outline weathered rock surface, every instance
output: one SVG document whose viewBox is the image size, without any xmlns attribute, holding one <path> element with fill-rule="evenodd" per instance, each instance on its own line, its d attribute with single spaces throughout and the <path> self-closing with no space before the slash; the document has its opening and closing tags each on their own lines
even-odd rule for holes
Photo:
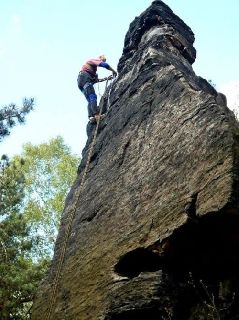
<svg viewBox="0 0 239 320">
<path fill-rule="evenodd" d="M 190 28 L 161 1 L 154 1 L 150 7 L 132 22 L 126 37 L 122 56 L 118 66 L 119 75 L 112 87 L 109 99 L 109 111 L 107 117 L 102 123 L 92 157 L 84 189 L 78 198 L 78 192 L 86 160 L 91 134 L 85 149 L 78 177 L 68 196 L 56 245 L 53 263 L 48 276 L 39 289 L 33 308 L 32 320 L 45 319 L 50 306 L 52 286 L 59 261 L 66 228 L 72 211 L 76 211 L 50 320 L 69 320 L 198 319 L 220 319 L 229 319 L 237 314 L 238 297 L 239 237 L 238 194 L 239 126 L 232 112 L 227 108 L 225 97 L 219 93 L 205 80 L 195 75 L 191 65 L 197 56 L 193 46 L 194 35 Z"/>
</svg>

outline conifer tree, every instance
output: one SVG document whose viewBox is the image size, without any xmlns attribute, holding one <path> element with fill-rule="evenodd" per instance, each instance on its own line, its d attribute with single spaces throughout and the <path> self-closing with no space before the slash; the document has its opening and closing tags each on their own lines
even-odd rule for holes
<svg viewBox="0 0 239 320">
<path fill-rule="evenodd" d="M 18 107 L 16 104 L 12 103 L 8 104 L 10 105 L 5 106 L 0 109 L 0 141 L 6 136 L 10 134 L 10 129 L 18 123 L 24 123 L 25 121 L 26 114 L 27 114 L 33 109 L 34 103 L 34 99 L 32 98 L 24 98 L 22 107 Z"/>
</svg>

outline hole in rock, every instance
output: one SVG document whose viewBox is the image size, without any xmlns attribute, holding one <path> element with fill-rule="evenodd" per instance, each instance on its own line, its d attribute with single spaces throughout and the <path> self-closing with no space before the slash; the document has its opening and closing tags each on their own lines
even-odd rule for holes
<svg viewBox="0 0 239 320">
<path fill-rule="evenodd" d="M 131 278 L 138 276 L 141 272 L 153 272 L 159 270 L 161 267 L 161 258 L 157 254 L 153 252 L 148 249 L 142 248 L 137 248 L 121 257 L 119 261 L 116 265 L 114 269 L 116 273 L 120 274 L 119 275 Z"/>
<path fill-rule="evenodd" d="M 239 268 L 239 216 L 227 214 L 212 214 L 201 218 L 196 222 L 186 224 L 176 231 L 174 233 L 170 238 L 168 238 L 164 246 L 164 265 L 168 269 L 176 273 L 185 272 L 192 272 L 201 278 L 218 279 L 223 279 L 237 275 Z"/>
<path fill-rule="evenodd" d="M 141 278 L 137 278 L 137 287 L 133 280 L 126 283 L 126 302 L 119 306 L 126 305 L 132 310 L 123 311 L 120 306 L 117 313 L 115 307 L 107 320 L 169 319 L 169 315 L 161 313 L 169 309 L 172 315 L 171 319 L 183 320 L 214 319 L 222 319 L 226 320 L 239 319 L 239 214 L 223 210 L 223 212 L 208 214 L 202 217 L 193 219 L 176 230 L 163 243 L 157 242 L 153 244 L 148 248 L 137 248 L 121 257 L 115 267 L 115 271 L 120 275 L 130 278 L 136 277 L 142 272 L 154 272 L 162 269 L 162 276 L 158 281 L 159 290 L 152 294 L 158 299 L 146 300 L 150 307 L 138 308 L 138 296 L 143 297 L 140 285 Z M 146 280 L 142 276 L 142 281 Z M 149 287 L 151 281 L 149 277 Z M 145 301 L 141 301 L 143 306 Z"/>
<path fill-rule="evenodd" d="M 109 319 L 110 320 L 153 320 L 159 320 L 166 319 L 162 317 L 162 313 L 158 310 L 155 308 L 151 308 L 153 309 L 145 309 L 133 310 L 125 311 L 119 314 L 112 315 Z"/>
</svg>

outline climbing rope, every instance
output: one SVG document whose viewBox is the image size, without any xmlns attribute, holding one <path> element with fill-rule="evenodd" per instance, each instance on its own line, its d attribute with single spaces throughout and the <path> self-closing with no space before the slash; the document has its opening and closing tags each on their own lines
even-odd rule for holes
<svg viewBox="0 0 239 320">
<path fill-rule="evenodd" d="M 100 91 L 100 85 L 98 81 L 97 86 L 98 95 L 101 99 L 102 95 Z"/>
<path fill-rule="evenodd" d="M 68 242 L 74 219 L 76 212 L 77 206 L 76 206 L 79 200 L 81 193 L 83 189 L 86 178 L 86 176 L 88 172 L 90 161 L 96 141 L 99 126 L 101 114 L 102 112 L 103 104 L 101 104 L 100 112 L 99 113 L 99 117 L 97 118 L 97 122 L 93 137 L 88 153 L 87 160 L 78 191 L 74 207 L 73 208 L 69 217 L 69 222 L 67 226 L 64 238 L 62 249 L 60 253 L 59 262 L 57 268 L 56 274 L 53 282 L 51 295 L 50 298 L 50 305 L 47 313 L 46 320 L 50 320 L 51 314 L 52 314 L 52 310 L 56 300 L 56 295 L 57 287 L 59 283 L 60 276 L 62 269 Z M 107 79 L 105 87 L 105 91 L 106 90 L 108 83 L 109 79 Z"/>
<path fill-rule="evenodd" d="M 106 80 L 107 80 L 107 83 L 113 79 L 113 76 L 108 76 L 110 77 L 107 77 L 103 79 L 99 82 L 97 84 L 97 89 L 99 97 L 102 98 L 103 95 L 101 94 L 100 87 L 100 82 Z M 107 86 L 106 85 L 104 93 L 105 91 L 106 93 L 106 90 Z M 112 81 L 109 86 L 110 88 L 112 83 Z"/>
</svg>

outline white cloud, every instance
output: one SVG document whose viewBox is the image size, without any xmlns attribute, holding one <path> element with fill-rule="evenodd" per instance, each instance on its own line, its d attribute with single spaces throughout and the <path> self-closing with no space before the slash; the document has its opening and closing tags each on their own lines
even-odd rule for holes
<svg viewBox="0 0 239 320">
<path fill-rule="evenodd" d="M 227 99 L 227 103 L 228 107 L 232 110 L 239 109 L 239 80 L 237 81 L 232 81 L 221 86 L 219 90 L 219 92 L 221 92 L 226 95 Z"/>
</svg>

